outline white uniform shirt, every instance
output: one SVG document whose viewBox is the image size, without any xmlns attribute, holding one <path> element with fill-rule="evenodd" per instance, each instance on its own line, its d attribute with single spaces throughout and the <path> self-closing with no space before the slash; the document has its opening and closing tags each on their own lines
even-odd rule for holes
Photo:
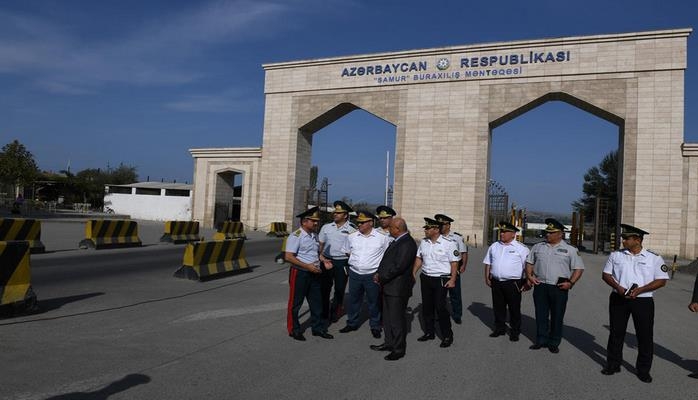
<svg viewBox="0 0 698 400">
<path fill-rule="evenodd" d="M 314 232 L 308 233 L 302 229 L 298 229 L 289 235 L 286 241 L 286 246 L 284 251 L 295 254 L 296 258 L 302 262 L 307 263 L 316 263 L 319 259 L 319 244 L 317 236 Z M 295 268 L 299 268 L 294 265 Z"/>
<path fill-rule="evenodd" d="M 484 259 L 483 263 L 491 266 L 490 271 L 492 278 L 499 280 L 517 280 L 522 278 L 529 250 L 526 246 L 516 240 L 512 240 L 509 244 L 498 241 L 492 244 L 488 249 Z"/>
<path fill-rule="evenodd" d="M 663 259 L 659 256 L 643 248 L 640 253 L 634 255 L 627 249 L 622 249 L 611 253 L 604 267 L 603 272 L 612 275 L 615 281 L 628 290 L 633 284 L 637 284 L 639 288 L 657 279 L 669 279 L 668 270 Z M 640 293 L 637 297 L 653 297 L 653 291 Z"/>
<path fill-rule="evenodd" d="M 345 223 L 338 227 L 335 222 L 323 225 L 319 234 L 319 241 L 324 244 L 323 252 L 324 256 L 334 259 L 347 259 L 346 253 L 342 252 L 342 248 L 348 235 L 358 230 L 349 221 L 345 221 Z"/>
<path fill-rule="evenodd" d="M 358 274 L 371 274 L 376 272 L 384 253 L 390 242 L 390 237 L 382 234 L 373 229 L 367 235 L 363 235 L 359 230 L 348 235 L 342 251 L 349 254 L 349 265 L 351 270 Z"/>
<path fill-rule="evenodd" d="M 465 244 L 464 239 L 462 236 L 453 232 L 449 232 L 445 237 L 455 243 L 459 252 L 462 253 L 467 253 L 468 251 L 467 245 Z"/>
<path fill-rule="evenodd" d="M 454 242 L 440 235 L 434 243 L 428 237 L 422 240 L 417 251 L 417 257 L 422 258 L 422 273 L 428 276 L 435 277 L 451 273 L 451 267 L 450 263 L 459 261 L 462 258 L 455 242 Z"/>
</svg>

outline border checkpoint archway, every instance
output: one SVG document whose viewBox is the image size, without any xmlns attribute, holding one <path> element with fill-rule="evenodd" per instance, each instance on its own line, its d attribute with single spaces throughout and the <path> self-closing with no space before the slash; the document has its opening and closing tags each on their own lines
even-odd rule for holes
<svg viewBox="0 0 698 400">
<path fill-rule="evenodd" d="M 394 168 L 394 207 L 412 227 L 420 224 L 422 216 L 444 211 L 455 218 L 456 229 L 481 246 L 485 237 L 490 132 L 493 128 L 549 100 L 562 100 L 618 125 L 622 171 L 620 179 L 620 219 L 652 232 L 645 240 L 648 247 L 666 255 L 676 254 L 689 258 L 698 257 L 698 144 L 683 143 L 684 98 L 687 40 L 693 29 L 670 30 L 498 43 L 266 64 L 263 147 L 247 149 L 190 149 L 195 161 L 193 218 L 211 227 L 217 172 L 231 170 L 243 174 L 241 220 L 250 227 L 264 230 L 272 221 L 284 221 L 293 226 L 303 203 L 303 186 L 308 183 L 313 133 L 359 107 L 396 126 L 396 150 Z"/>
</svg>

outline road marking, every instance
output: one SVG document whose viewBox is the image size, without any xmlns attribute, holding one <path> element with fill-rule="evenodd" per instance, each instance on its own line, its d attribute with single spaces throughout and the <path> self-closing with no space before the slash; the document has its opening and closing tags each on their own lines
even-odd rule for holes
<svg viewBox="0 0 698 400">
<path fill-rule="evenodd" d="M 288 302 L 280 302 L 240 308 L 230 308 L 197 313 L 175 320 L 174 323 L 189 322 L 232 317 L 257 313 L 283 310 L 287 310 Z"/>
</svg>

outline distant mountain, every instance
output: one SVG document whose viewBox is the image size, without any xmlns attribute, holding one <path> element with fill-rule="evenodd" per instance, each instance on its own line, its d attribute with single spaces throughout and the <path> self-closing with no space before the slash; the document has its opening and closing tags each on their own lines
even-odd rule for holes
<svg viewBox="0 0 698 400">
<path fill-rule="evenodd" d="M 570 214 L 557 213 L 542 211 L 530 210 L 526 210 L 527 222 L 537 223 L 544 223 L 545 218 L 553 218 L 559 221 L 564 224 L 571 224 L 572 218 L 571 212 Z"/>
</svg>

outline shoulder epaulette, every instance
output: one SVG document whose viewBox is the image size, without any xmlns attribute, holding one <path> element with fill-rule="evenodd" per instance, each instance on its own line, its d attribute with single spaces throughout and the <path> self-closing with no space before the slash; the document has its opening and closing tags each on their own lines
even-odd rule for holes
<svg viewBox="0 0 698 400">
<path fill-rule="evenodd" d="M 656 252 L 652 250 L 648 249 L 646 249 L 648 252 L 657 256 L 658 256 L 660 255 Z"/>
<path fill-rule="evenodd" d="M 454 241 L 445 236 L 441 236 L 447 241 L 450 242 Z"/>
<path fill-rule="evenodd" d="M 348 225 L 354 229 L 358 229 L 358 228 L 354 223 L 350 222 L 347 224 L 350 224 Z"/>
<path fill-rule="evenodd" d="M 297 237 L 299 237 L 301 235 L 302 229 L 297 229 L 299 230 L 294 231 L 293 235 Z"/>
<path fill-rule="evenodd" d="M 462 237 L 463 235 L 457 232 L 453 232 L 454 234 Z"/>
</svg>

